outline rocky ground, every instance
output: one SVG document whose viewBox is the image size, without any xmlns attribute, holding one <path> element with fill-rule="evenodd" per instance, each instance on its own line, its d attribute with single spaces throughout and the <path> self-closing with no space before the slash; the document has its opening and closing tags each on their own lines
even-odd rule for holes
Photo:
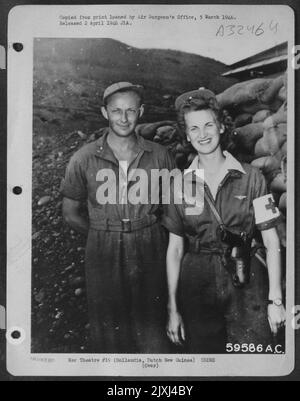
<svg viewBox="0 0 300 401">
<path fill-rule="evenodd" d="M 63 221 L 62 214 L 62 198 L 59 191 L 60 182 L 64 174 L 66 165 L 73 153 L 87 141 L 87 136 L 83 133 L 72 132 L 66 137 L 50 137 L 38 136 L 34 138 L 33 157 L 34 169 L 33 196 L 33 276 L 32 323 L 33 337 L 32 348 L 33 352 L 81 352 L 86 352 L 88 345 L 88 327 L 84 272 L 84 254 L 85 238 L 71 230 Z"/>
</svg>

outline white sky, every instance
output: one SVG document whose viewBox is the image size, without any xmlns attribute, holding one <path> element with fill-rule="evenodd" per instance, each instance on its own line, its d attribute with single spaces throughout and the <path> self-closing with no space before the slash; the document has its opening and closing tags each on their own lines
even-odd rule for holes
<svg viewBox="0 0 300 401">
<path fill-rule="evenodd" d="M 26 34 L 35 37 L 48 37 L 69 38 L 73 37 L 104 38 L 112 38 L 139 48 L 158 48 L 178 50 L 205 56 L 230 64 L 269 48 L 288 40 L 292 41 L 294 37 L 294 13 L 288 6 L 272 5 L 148 5 L 110 5 L 60 6 L 21 6 L 15 9 L 10 18 L 13 22 L 13 30 L 9 30 L 11 40 L 18 40 Z M 133 16 L 132 25 L 108 25 L 96 26 L 89 25 L 95 16 L 97 21 L 98 16 L 127 15 L 128 20 Z M 64 21 L 63 17 L 73 16 L 80 20 L 80 16 L 91 19 L 81 26 L 59 25 Z M 165 20 L 159 21 L 149 18 L 149 16 L 173 16 L 174 20 Z M 252 27 L 257 28 L 262 27 L 261 35 L 256 35 L 250 31 Z M 230 36 L 228 25 L 235 25 L 235 34 Z M 224 36 L 217 36 L 217 32 L 223 25 L 225 30 Z M 195 17 L 195 20 L 178 19 L 182 15 Z M 219 16 L 219 19 L 206 19 L 206 15 Z M 222 19 L 222 15 L 233 16 L 233 20 Z M 145 15 L 147 19 L 139 19 L 138 15 Z M 276 30 L 270 28 L 277 26 Z"/>
<path fill-rule="evenodd" d="M 154 5 L 117 7 L 119 14 L 136 15 L 132 28 L 118 27 L 118 29 L 107 29 L 110 34 L 106 37 L 111 37 L 122 41 L 130 45 L 140 48 L 159 48 L 179 50 L 206 56 L 230 64 L 286 41 L 293 36 L 293 15 L 290 8 L 283 6 L 233 6 L 201 5 L 194 6 Z M 176 20 L 168 21 L 158 21 L 148 18 L 143 20 L 137 19 L 138 14 L 149 15 L 174 15 Z M 235 30 L 236 34 L 229 37 L 230 31 L 226 26 L 233 25 L 240 26 L 241 35 Z M 255 30 L 261 26 L 264 33 L 258 36 L 250 32 L 253 26 Z M 196 16 L 197 20 L 176 19 L 178 15 Z M 216 35 L 222 24 L 226 30 L 224 36 Z M 232 15 L 235 20 L 222 20 L 222 15 Z M 217 16 L 221 19 L 206 19 L 205 15 Z M 200 21 L 200 15 L 204 17 Z"/>
</svg>

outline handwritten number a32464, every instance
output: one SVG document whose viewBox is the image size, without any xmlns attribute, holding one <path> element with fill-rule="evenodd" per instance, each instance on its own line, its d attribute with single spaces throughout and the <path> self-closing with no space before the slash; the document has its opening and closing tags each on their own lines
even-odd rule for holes
<svg viewBox="0 0 300 401">
<path fill-rule="evenodd" d="M 223 37 L 227 36 L 228 37 L 236 35 L 241 36 L 248 32 L 256 36 L 260 36 L 264 34 L 265 30 L 264 23 L 259 24 L 261 25 L 246 25 L 248 26 L 240 25 L 221 25 L 218 30 L 216 36 Z M 270 29 L 274 30 L 275 32 L 277 25 L 273 24 L 270 24 Z"/>
</svg>

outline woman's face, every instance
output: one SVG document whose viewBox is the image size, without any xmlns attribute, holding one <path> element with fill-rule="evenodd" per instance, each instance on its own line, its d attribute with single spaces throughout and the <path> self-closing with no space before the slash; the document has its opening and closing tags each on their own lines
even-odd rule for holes
<svg viewBox="0 0 300 401">
<path fill-rule="evenodd" d="M 215 115 L 213 111 L 208 109 L 206 110 L 191 111 L 185 114 L 185 119 L 186 131 L 187 137 L 196 151 L 201 154 L 212 154 L 219 148 L 220 144 L 220 136 L 223 130 Z"/>
</svg>

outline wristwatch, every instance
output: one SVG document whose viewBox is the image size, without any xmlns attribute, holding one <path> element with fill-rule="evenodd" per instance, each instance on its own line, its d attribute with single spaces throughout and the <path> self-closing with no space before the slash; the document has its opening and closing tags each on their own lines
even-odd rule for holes
<svg viewBox="0 0 300 401">
<path fill-rule="evenodd" d="M 282 299 L 277 299 L 273 300 L 269 300 L 268 302 L 268 305 L 274 305 L 279 307 L 283 305 Z"/>
</svg>

